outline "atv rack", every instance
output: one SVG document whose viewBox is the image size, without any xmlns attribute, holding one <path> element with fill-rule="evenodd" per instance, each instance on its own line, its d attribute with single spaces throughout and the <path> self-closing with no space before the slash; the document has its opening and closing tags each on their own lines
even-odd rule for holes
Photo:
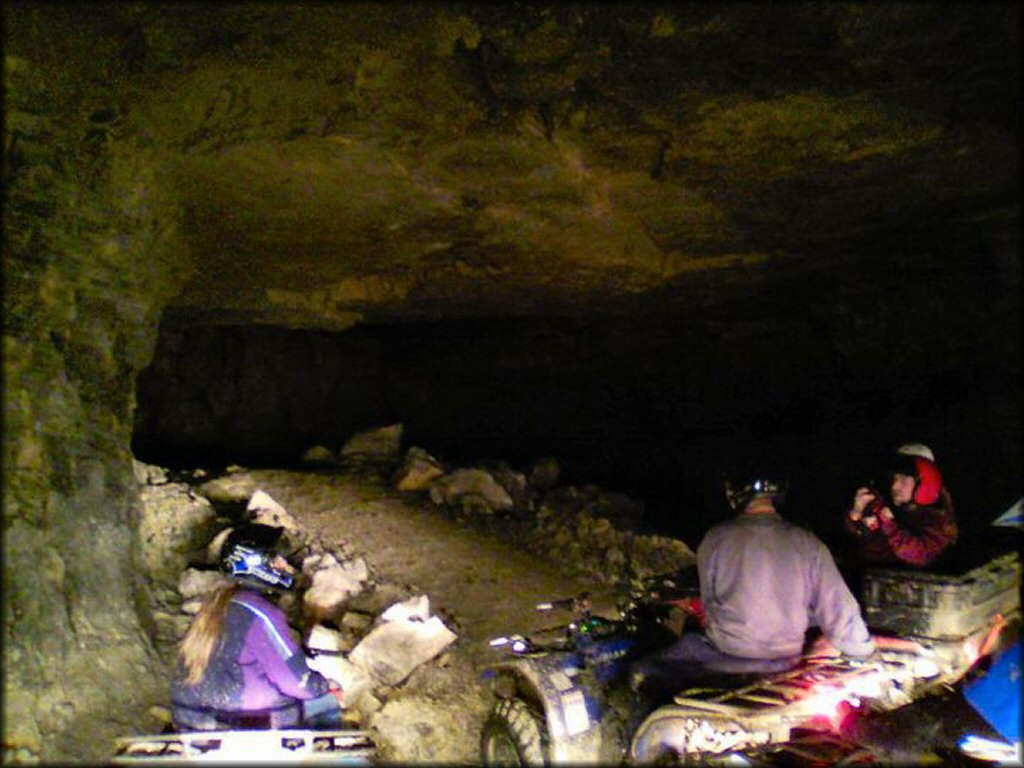
<svg viewBox="0 0 1024 768">
<path fill-rule="evenodd" d="M 875 710 L 890 710 L 908 703 L 929 691 L 960 678 L 973 661 L 963 643 L 923 645 L 917 642 L 876 636 L 877 654 L 864 661 L 837 656 L 815 656 L 804 659 L 796 668 L 738 687 L 708 685 L 689 687 L 675 696 L 674 703 L 660 708 L 644 721 L 633 740 L 633 758 L 642 761 L 667 750 L 680 754 L 716 754 L 781 744 L 790 740 L 793 729 L 809 727 L 821 731 L 837 730 L 844 706 L 853 708 L 864 703 Z M 977 644 L 989 631 L 986 627 L 973 640 Z"/>
<path fill-rule="evenodd" d="M 365 732 L 357 730 L 249 730 L 195 732 L 118 738 L 115 742 L 114 764 L 161 764 L 184 762 L 225 762 L 248 764 L 257 762 L 335 764 L 368 764 L 374 752 L 374 744 Z"/>
</svg>

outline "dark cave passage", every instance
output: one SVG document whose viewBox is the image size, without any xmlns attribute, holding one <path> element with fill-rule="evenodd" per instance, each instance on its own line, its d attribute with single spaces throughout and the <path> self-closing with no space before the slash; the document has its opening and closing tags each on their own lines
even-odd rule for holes
<svg viewBox="0 0 1024 768">
<path fill-rule="evenodd" d="M 563 484 L 594 484 L 644 501 L 650 526 L 695 546 L 704 530 L 728 514 L 720 488 L 724 475 L 741 467 L 763 468 L 790 479 L 789 514 L 829 539 L 837 534 L 838 517 L 858 484 L 881 475 L 880 463 L 899 443 L 917 439 L 933 446 L 955 495 L 964 528 L 986 524 L 1019 495 L 1019 480 L 1012 471 L 1015 446 L 1012 391 L 1003 397 L 975 396 L 971 370 L 938 371 L 926 379 L 844 381 L 831 369 L 827 351 L 799 326 L 760 329 L 747 337 L 725 337 L 695 324 L 683 331 L 679 319 L 635 318 L 603 321 L 556 318 L 455 320 L 361 327 L 339 334 L 249 326 L 163 327 L 154 361 L 138 378 L 133 451 L 142 460 L 170 467 L 293 466 L 306 449 L 319 444 L 336 451 L 355 432 L 390 423 L 404 424 L 403 447 L 418 445 L 448 463 L 465 465 L 479 459 L 503 460 L 524 472 L 541 455 L 559 459 Z"/>
</svg>

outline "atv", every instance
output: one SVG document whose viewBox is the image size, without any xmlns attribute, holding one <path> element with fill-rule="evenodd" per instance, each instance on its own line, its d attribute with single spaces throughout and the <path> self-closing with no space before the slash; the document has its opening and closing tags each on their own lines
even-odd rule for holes
<svg viewBox="0 0 1024 768">
<path fill-rule="evenodd" d="M 510 657 L 487 670 L 497 701 L 480 734 L 483 764 L 539 765 L 573 763 L 701 762 L 707 764 L 794 763 L 808 752 L 796 742 L 835 746 L 827 737 L 839 737 L 846 717 L 895 709 L 962 679 L 977 661 L 997 649 L 1004 626 L 1019 623 L 1020 561 L 1015 551 L 954 575 L 894 569 L 869 571 L 863 583 L 863 606 L 879 652 L 869 659 L 856 660 L 829 653 L 805 656 L 793 669 L 768 675 L 718 675 L 678 692 L 671 703 L 638 714 L 628 686 L 628 663 L 671 642 L 675 636 L 665 619 L 665 607 L 679 601 L 650 583 L 632 591 L 616 619 L 593 615 L 588 596 L 539 605 L 538 610 L 566 609 L 572 613 L 570 621 L 529 636 L 514 635 L 490 641 Z M 658 577 L 662 585 L 677 586 L 678 579 Z M 687 578 L 689 594 L 696 592 L 694 575 Z"/>
<path fill-rule="evenodd" d="M 484 673 L 498 699 L 481 733 L 481 761 L 487 765 L 537 765 L 578 762 L 619 763 L 627 756 L 631 718 L 627 677 L 630 662 L 671 643 L 679 634 L 670 627 L 687 619 L 673 608 L 685 604 L 697 594 L 695 568 L 680 573 L 653 577 L 632 583 L 618 605 L 618 617 L 612 618 L 595 614 L 590 594 L 538 604 L 538 612 L 568 611 L 569 620 L 526 636 L 514 635 L 492 639 L 489 645 L 506 653 L 506 659 L 489 667 Z"/>
</svg>

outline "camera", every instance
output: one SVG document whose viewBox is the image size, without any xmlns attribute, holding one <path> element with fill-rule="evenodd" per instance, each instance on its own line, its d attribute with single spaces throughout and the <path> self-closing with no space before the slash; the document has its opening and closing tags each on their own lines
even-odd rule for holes
<svg viewBox="0 0 1024 768">
<path fill-rule="evenodd" d="M 887 506 L 886 500 L 872 483 L 868 483 L 861 487 L 867 488 L 874 498 L 865 506 L 858 521 L 860 526 L 871 532 L 876 531 L 880 526 L 879 517 L 881 510 Z"/>
<path fill-rule="evenodd" d="M 886 500 L 872 485 L 868 485 L 870 493 L 875 497 L 868 502 L 860 516 L 859 523 L 865 528 L 870 531 L 878 530 L 880 525 L 879 516 L 886 507 Z"/>
<path fill-rule="evenodd" d="M 875 492 L 875 498 L 870 501 L 863 511 L 863 518 L 866 518 L 870 516 L 877 517 L 881 510 L 887 506 L 886 501 Z"/>
</svg>

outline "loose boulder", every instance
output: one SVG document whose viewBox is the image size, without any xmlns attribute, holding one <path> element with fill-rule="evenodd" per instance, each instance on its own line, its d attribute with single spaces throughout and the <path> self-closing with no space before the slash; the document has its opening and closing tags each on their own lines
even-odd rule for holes
<svg viewBox="0 0 1024 768">
<path fill-rule="evenodd" d="M 368 673 L 343 655 L 340 647 L 335 648 L 336 640 L 332 631 L 318 624 L 311 632 L 307 645 L 312 652 L 309 667 L 317 671 L 325 677 L 338 683 L 342 688 L 346 708 L 364 716 L 378 709 L 380 704 L 373 695 L 374 680 Z"/>
<path fill-rule="evenodd" d="M 477 503 L 472 507 L 486 512 L 507 511 L 514 509 L 514 502 L 507 490 L 485 469 L 459 469 L 436 480 L 430 487 L 430 498 L 436 504 L 461 504 L 464 509 L 470 504 Z"/>
<path fill-rule="evenodd" d="M 207 546 L 205 552 L 205 562 L 209 565 L 219 565 L 221 553 L 224 542 L 234 529 L 230 527 L 222 530 L 213 538 Z"/>
<path fill-rule="evenodd" d="M 138 460 L 133 458 L 132 463 L 133 467 L 133 471 L 136 481 L 140 485 L 161 485 L 169 482 L 167 470 L 159 466 L 147 464 Z"/>
<path fill-rule="evenodd" d="M 178 590 L 184 599 L 201 598 L 228 582 L 228 578 L 222 573 L 217 571 L 189 568 L 182 573 L 179 580 Z"/>
<path fill-rule="evenodd" d="M 337 463 L 337 458 L 331 450 L 321 445 L 317 445 L 307 450 L 300 459 L 300 463 L 304 465 L 316 467 L 321 466 L 329 466 Z"/>
<path fill-rule="evenodd" d="M 269 495 L 265 491 L 257 489 L 252 495 L 247 505 L 247 509 L 251 522 L 270 526 L 281 527 L 291 534 L 299 534 L 300 530 L 297 522 L 294 517 Z"/>
<path fill-rule="evenodd" d="M 318 622 L 337 617 L 345 602 L 352 596 L 362 591 L 364 582 L 369 578 L 369 572 L 365 562 L 361 558 L 340 564 L 332 554 L 326 554 L 317 561 L 315 557 L 306 559 L 303 564 L 303 572 L 311 576 L 311 584 L 303 596 L 303 610 L 309 620 Z"/>
<path fill-rule="evenodd" d="M 342 459 L 347 460 L 380 462 L 395 461 L 399 457 L 403 428 L 403 424 L 394 424 L 359 433 L 350 438 L 341 449 L 340 454 Z"/>
<path fill-rule="evenodd" d="M 513 508 L 518 512 L 527 512 L 533 510 L 536 492 L 528 483 L 526 476 L 522 473 L 514 470 L 507 463 L 501 462 L 488 469 L 496 482 L 507 492 L 513 503 Z"/>
<path fill-rule="evenodd" d="M 394 686 L 402 682 L 418 666 L 438 655 L 456 639 L 456 635 L 436 616 L 429 616 L 429 605 L 426 596 L 419 596 L 391 607 L 381 617 L 381 623 L 368 634 L 355 648 L 349 656 L 350 661 L 370 674 L 385 685 Z"/>
<path fill-rule="evenodd" d="M 561 469 L 558 461 L 556 458 L 548 456 L 537 460 L 531 469 L 528 480 L 530 485 L 537 490 L 548 490 L 556 485 L 560 476 Z"/>
<path fill-rule="evenodd" d="M 408 451 L 402 465 L 396 472 L 393 478 L 393 484 L 398 491 L 422 491 L 427 490 L 433 481 L 444 474 L 444 468 L 440 461 L 435 458 L 423 449 L 413 446 Z"/>
<path fill-rule="evenodd" d="M 199 486 L 197 491 L 215 505 L 232 507 L 245 505 L 257 489 L 254 480 L 244 470 L 240 470 L 236 473 L 232 473 L 207 481 Z"/>
<path fill-rule="evenodd" d="M 636 536 L 633 542 L 632 564 L 634 574 L 638 577 L 643 578 L 660 574 L 676 572 L 692 566 L 696 563 L 696 556 L 691 548 L 681 540 L 655 535 Z"/>
</svg>

